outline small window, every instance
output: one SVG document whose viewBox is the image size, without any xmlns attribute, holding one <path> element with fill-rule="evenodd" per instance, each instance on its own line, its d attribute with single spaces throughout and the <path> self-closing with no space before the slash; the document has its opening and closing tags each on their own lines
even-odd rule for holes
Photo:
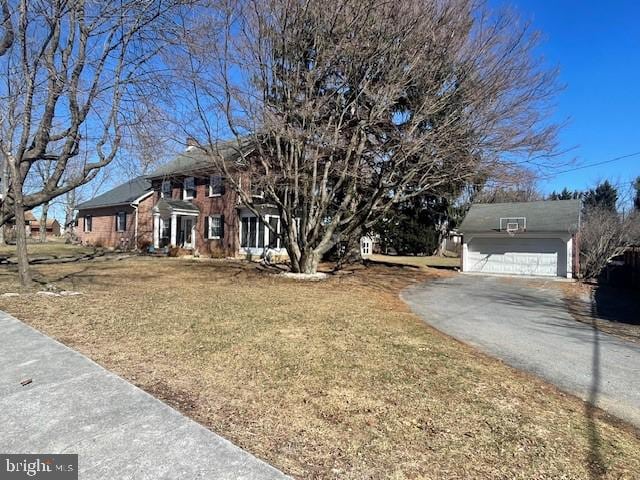
<svg viewBox="0 0 640 480">
<path fill-rule="evenodd" d="M 160 238 L 164 240 L 170 238 L 170 221 L 166 221 L 161 218 L 160 219 Z"/>
<path fill-rule="evenodd" d="M 183 200 L 192 200 L 195 196 L 195 181 L 194 177 L 186 177 L 183 182 Z"/>
<path fill-rule="evenodd" d="M 241 224 L 241 248 L 257 248 L 258 231 L 257 233 L 258 226 L 258 222 L 256 217 L 242 217 Z"/>
<path fill-rule="evenodd" d="M 224 195 L 225 192 L 224 177 L 217 175 L 211 175 L 209 183 L 209 196 L 217 196 Z"/>
<path fill-rule="evenodd" d="M 224 234 L 223 232 L 224 228 L 223 217 L 220 215 L 209 216 L 209 224 L 208 239 L 221 239 Z"/>
<path fill-rule="evenodd" d="M 171 198 L 172 194 L 172 190 L 171 181 L 169 180 L 163 180 L 161 186 L 161 197 L 164 198 Z"/>
<path fill-rule="evenodd" d="M 126 231 L 126 213 L 124 212 L 118 212 L 116 215 L 116 231 L 118 232 L 122 232 Z"/>
<path fill-rule="evenodd" d="M 280 218 L 276 216 L 270 216 L 269 219 L 269 224 L 277 233 L 272 232 L 271 230 L 267 230 L 269 238 L 268 247 L 273 249 L 280 248 L 280 241 L 278 233 L 280 233 Z"/>
<path fill-rule="evenodd" d="M 91 232 L 92 230 L 92 216 L 88 215 L 84 217 L 84 232 Z"/>
</svg>

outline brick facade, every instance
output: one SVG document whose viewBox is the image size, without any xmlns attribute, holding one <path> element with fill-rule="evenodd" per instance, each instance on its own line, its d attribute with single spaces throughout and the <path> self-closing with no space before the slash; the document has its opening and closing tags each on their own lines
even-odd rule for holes
<svg viewBox="0 0 640 480">
<path fill-rule="evenodd" d="M 106 248 L 135 248 L 136 226 L 136 209 L 130 205 L 100 207 L 78 211 L 78 222 L 76 233 L 81 243 Z M 137 237 L 139 246 L 149 245 L 152 241 L 153 223 L 151 212 L 153 205 L 153 194 L 140 202 L 138 209 Z M 124 231 L 116 231 L 116 214 L 123 211 L 126 215 L 126 226 Z M 85 216 L 91 216 L 91 232 L 86 231 Z"/>
<path fill-rule="evenodd" d="M 190 201 L 198 208 L 199 213 L 195 227 L 195 248 L 200 255 L 218 257 L 236 256 L 239 249 L 239 237 L 238 196 L 228 185 L 223 195 L 209 196 L 209 176 L 205 178 L 195 178 L 195 195 Z M 213 215 L 222 215 L 224 219 L 224 233 L 222 239 L 207 239 L 205 233 L 205 218 Z M 183 200 L 183 179 L 172 179 L 171 199 Z M 153 181 L 154 193 L 152 197 L 154 206 L 161 198 L 161 180 Z"/>
</svg>

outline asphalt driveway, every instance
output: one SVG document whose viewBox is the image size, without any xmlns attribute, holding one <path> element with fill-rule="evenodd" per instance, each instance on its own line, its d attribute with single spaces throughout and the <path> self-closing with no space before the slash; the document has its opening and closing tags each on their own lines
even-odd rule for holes
<svg viewBox="0 0 640 480">
<path fill-rule="evenodd" d="M 536 374 L 561 388 L 640 427 L 640 345 L 600 332 L 588 325 L 576 322 L 569 313 L 560 291 L 547 281 L 537 282 L 527 279 L 466 275 L 457 275 L 409 288 L 402 295 L 403 299 L 430 325 L 491 355 L 499 358 L 514 367 Z"/>
</svg>

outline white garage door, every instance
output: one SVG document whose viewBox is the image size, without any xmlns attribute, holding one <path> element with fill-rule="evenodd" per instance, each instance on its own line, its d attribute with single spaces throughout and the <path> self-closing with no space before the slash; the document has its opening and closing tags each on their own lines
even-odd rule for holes
<svg viewBox="0 0 640 480">
<path fill-rule="evenodd" d="M 520 238 L 516 237 L 486 238 L 475 237 L 468 244 L 467 264 L 464 271 L 507 274 L 554 276 L 565 274 L 558 269 L 559 252 L 562 252 L 563 244 L 560 239 L 548 238 Z"/>
</svg>

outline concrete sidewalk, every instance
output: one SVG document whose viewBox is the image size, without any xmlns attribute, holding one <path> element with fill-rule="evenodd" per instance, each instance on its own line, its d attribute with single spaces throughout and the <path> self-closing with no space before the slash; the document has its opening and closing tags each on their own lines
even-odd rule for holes
<svg viewBox="0 0 640 480">
<path fill-rule="evenodd" d="M 79 479 L 84 480 L 101 479 L 280 479 L 289 477 L 191 420 L 128 382 L 106 370 L 87 358 L 0 311 L 0 453 L 79 453 Z M 21 379 L 33 379 L 29 385 L 21 386 Z"/>
</svg>

